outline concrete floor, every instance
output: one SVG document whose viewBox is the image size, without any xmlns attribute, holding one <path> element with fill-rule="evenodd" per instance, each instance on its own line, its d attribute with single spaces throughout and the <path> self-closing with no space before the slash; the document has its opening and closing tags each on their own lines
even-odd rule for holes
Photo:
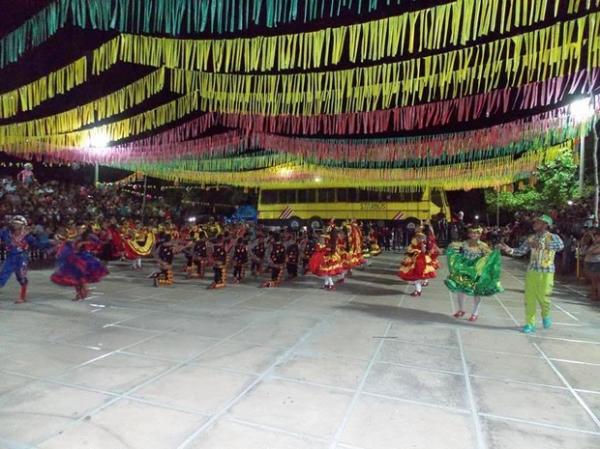
<svg viewBox="0 0 600 449">
<path fill-rule="evenodd" d="M 383 255 L 333 293 L 317 289 L 319 281 L 311 277 L 271 290 L 257 288 L 257 280 L 216 292 L 203 290 L 208 281 L 179 281 L 174 287 L 155 289 L 142 274 L 116 268 L 85 303 L 69 302 L 72 292 L 50 284 L 48 271 L 31 272 L 31 303 L 22 307 L 11 304 L 16 292 L 14 282 L 0 292 L 0 449 L 398 449 L 402 448 L 445 449 L 597 449 L 600 445 L 600 310 L 589 306 L 578 288 L 557 287 L 553 329 L 525 337 L 516 330 L 522 319 L 522 264 L 507 260 L 504 281 L 507 291 L 498 297 L 485 299 L 477 324 L 450 317 L 455 307 L 440 279 L 433 282 L 418 300 L 403 294 L 409 288 L 393 275 L 401 255 Z"/>
</svg>

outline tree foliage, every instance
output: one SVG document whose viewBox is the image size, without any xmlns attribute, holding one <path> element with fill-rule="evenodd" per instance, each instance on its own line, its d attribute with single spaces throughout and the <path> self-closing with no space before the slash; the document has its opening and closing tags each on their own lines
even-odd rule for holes
<svg viewBox="0 0 600 449">
<path fill-rule="evenodd" d="M 578 185 L 578 168 L 574 161 L 572 152 L 566 151 L 554 160 L 538 167 L 537 182 L 534 186 L 527 185 L 524 189 L 513 192 L 497 192 L 490 189 L 485 194 L 487 204 L 490 210 L 496 210 L 498 200 L 500 208 L 508 212 L 525 211 L 539 212 L 562 208 L 568 201 L 580 196 Z"/>
</svg>

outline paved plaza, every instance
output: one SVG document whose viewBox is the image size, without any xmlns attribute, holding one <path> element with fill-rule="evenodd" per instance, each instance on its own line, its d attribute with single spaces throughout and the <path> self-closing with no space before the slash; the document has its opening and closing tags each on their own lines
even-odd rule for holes
<svg viewBox="0 0 600 449">
<path fill-rule="evenodd" d="M 12 305 L 17 290 L 14 282 L 0 292 L 0 449 L 359 449 L 596 449 L 600 447 L 600 309 L 589 306 L 580 287 L 557 286 L 553 329 L 528 337 L 516 331 L 522 320 L 523 264 L 507 259 L 503 281 L 506 292 L 483 303 L 480 320 L 473 324 L 451 317 L 455 307 L 440 278 L 433 282 L 420 299 L 405 295 L 409 288 L 394 275 L 401 254 L 381 256 L 334 292 L 320 291 L 318 278 L 307 277 L 272 290 L 257 288 L 259 280 L 248 279 L 244 284 L 217 291 L 204 290 L 209 281 L 178 280 L 174 287 L 154 288 L 144 274 L 117 267 L 85 303 L 70 302 L 73 292 L 50 284 L 48 271 L 31 272 L 30 304 Z"/>
</svg>

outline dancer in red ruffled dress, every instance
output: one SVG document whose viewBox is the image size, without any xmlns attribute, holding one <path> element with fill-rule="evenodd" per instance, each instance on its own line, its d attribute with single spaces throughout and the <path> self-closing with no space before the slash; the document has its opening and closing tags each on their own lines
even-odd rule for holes
<svg viewBox="0 0 600 449">
<path fill-rule="evenodd" d="M 334 277 L 341 275 L 345 271 L 342 259 L 337 250 L 338 246 L 337 231 L 333 230 L 329 235 L 323 237 L 323 242 L 318 244 L 314 253 L 310 258 L 308 268 L 315 275 L 324 279 L 324 283 L 323 288 L 329 290 L 335 290 Z"/>
<path fill-rule="evenodd" d="M 422 295 L 422 287 L 427 285 L 428 280 L 436 277 L 436 271 L 440 265 L 438 259 L 440 252 L 435 240 L 435 237 L 430 229 L 428 232 L 430 238 L 424 233 L 424 229 L 420 226 L 415 234 L 410 246 L 407 249 L 407 254 L 400 267 L 398 275 L 402 280 L 412 283 L 416 289 L 410 295 L 414 297 Z"/>
</svg>

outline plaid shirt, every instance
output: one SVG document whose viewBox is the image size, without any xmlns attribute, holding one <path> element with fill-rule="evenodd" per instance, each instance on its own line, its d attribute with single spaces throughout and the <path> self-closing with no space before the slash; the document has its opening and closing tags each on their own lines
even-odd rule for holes
<svg viewBox="0 0 600 449">
<path fill-rule="evenodd" d="M 532 271 L 546 273 L 555 273 L 555 268 L 554 261 L 556 253 L 564 249 L 564 243 L 558 235 L 548 232 L 541 234 L 535 234 L 527 238 L 520 247 L 512 250 L 510 254 L 518 257 L 530 253 L 530 261 L 527 270 Z M 537 243 L 538 248 L 533 248 L 532 244 Z"/>
</svg>

